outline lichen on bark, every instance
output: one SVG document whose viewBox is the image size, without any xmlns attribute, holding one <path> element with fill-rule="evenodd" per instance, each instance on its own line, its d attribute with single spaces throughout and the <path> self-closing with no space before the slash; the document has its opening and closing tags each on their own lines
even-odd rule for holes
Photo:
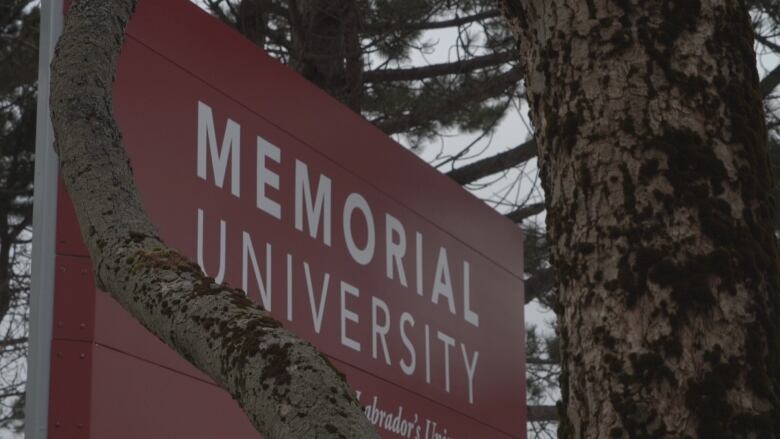
<svg viewBox="0 0 780 439">
<path fill-rule="evenodd" d="M 683 2 L 663 0 L 505 0 L 505 12 L 516 33 L 528 71 L 527 91 L 539 149 L 539 160 L 547 202 L 547 221 L 559 294 L 559 322 L 563 360 L 561 437 L 696 437 L 717 438 L 780 437 L 780 294 L 777 247 L 772 225 L 771 176 L 768 166 L 765 126 L 752 45 L 753 38 L 745 3 L 737 0 L 696 0 Z"/>
<path fill-rule="evenodd" d="M 211 377 L 237 400 L 259 432 L 269 438 L 377 438 L 345 380 L 312 345 L 286 330 L 264 310 L 247 299 L 242 292 L 206 277 L 197 265 L 164 244 L 146 215 L 133 183 L 132 173 L 112 111 L 112 86 L 117 57 L 124 38 L 124 31 L 138 0 L 77 0 L 70 8 L 52 67 L 51 101 L 52 119 L 64 182 L 75 207 L 82 233 L 92 258 L 97 284 L 111 295 L 150 331 Z"/>
</svg>

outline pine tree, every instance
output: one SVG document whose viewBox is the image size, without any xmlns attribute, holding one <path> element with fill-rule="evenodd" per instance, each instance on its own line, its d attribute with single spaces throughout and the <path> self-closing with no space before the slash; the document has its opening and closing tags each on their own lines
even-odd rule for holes
<svg viewBox="0 0 780 439">
<path fill-rule="evenodd" d="M 24 397 L 24 362 L 27 350 L 27 304 L 29 292 L 29 244 L 32 219 L 32 195 L 36 106 L 36 92 L 38 29 L 38 9 L 30 5 L 29 1 L 2 0 L 0 4 L 0 326 L 3 332 L 0 339 L 0 427 L 18 431 L 22 425 Z"/>
</svg>

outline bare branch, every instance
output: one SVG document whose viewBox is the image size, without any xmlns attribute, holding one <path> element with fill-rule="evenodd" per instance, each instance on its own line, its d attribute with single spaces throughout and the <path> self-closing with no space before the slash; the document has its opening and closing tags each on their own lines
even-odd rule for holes
<svg viewBox="0 0 780 439">
<path fill-rule="evenodd" d="M 780 83 L 780 65 L 778 65 L 760 81 L 759 86 L 763 98 L 767 98 Z"/>
<path fill-rule="evenodd" d="M 449 172 L 446 175 L 462 185 L 468 184 L 482 178 L 502 171 L 518 165 L 537 156 L 537 145 L 533 138 L 524 143 L 507 151 L 501 153 L 475 162 Z"/>
<path fill-rule="evenodd" d="M 780 52 L 780 46 L 770 40 L 762 35 L 756 32 L 755 37 L 757 41 L 773 50 L 775 52 Z"/>
<path fill-rule="evenodd" d="M 436 76 L 467 73 L 476 70 L 503 64 L 515 58 L 516 54 L 512 52 L 498 52 L 461 61 L 447 63 L 434 64 L 430 66 L 395 69 L 390 69 L 374 70 L 368 71 L 363 74 L 364 81 L 369 83 L 393 81 L 404 81 L 421 80 Z"/>
<path fill-rule="evenodd" d="M 534 357 L 529 357 L 526 362 L 530 365 L 553 366 L 559 366 L 560 364 L 559 362 L 551 359 L 545 359 Z"/>
<path fill-rule="evenodd" d="M 457 17 L 452 19 L 439 21 L 422 22 L 406 24 L 396 28 L 394 23 L 392 29 L 389 25 L 373 26 L 369 27 L 367 30 L 378 33 L 385 32 L 397 29 L 403 31 L 416 31 L 438 29 L 460 26 L 481 20 L 499 17 L 502 14 L 497 10 L 489 10 L 484 12 L 462 17 Z"/>
<path fill-rule="evenodd" d="M 549 422 L 558 420 L 558 410 L 556 406 L 532 405 L 527 405 L 527 417 L 528 422 L 542 422 L 546 421 Z"/>
<path fill-rule="evenodd" d="M 513 221 L 518 223 L 527 218 L 540 213 L 545 210 L 545 206 L 544 202 L 538 202 L 520 208 L 506 215 L 509 219 Z"/>
</svg>

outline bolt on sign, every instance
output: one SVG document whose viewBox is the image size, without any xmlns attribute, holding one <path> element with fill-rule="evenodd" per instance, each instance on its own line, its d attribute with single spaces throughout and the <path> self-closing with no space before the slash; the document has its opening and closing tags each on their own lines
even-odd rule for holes
<svg viewBox="0 0 780 439">
<path fill-rule="evenodd" d="M 369 418 L 383 438 L 447 439 L 525 438 L 525 418 L 522 238 L 519 229 L 356 115 L 203 11 L 184 0 L 141 0 L 121 54 L 114 91 L 114 109 L 145 206 L 167 243 L 192 256 L 210 277 L 239 286 L 289 328 L 317 345 L 348 378 Z M 97 290 L 71 205 L 52 164 L 48 123 L 39 125 L 39 174 L 37 182 L 36 279 L 28 438 L 258 438 L 239 408 L 226 393 L 143 329 L 106 294 Z M 47 57 L 57 33 L 62 4 L 44 2 L 43 56 Z M 43 80 L 42 97 L 47 99 L 48 84 Z M 45 232 L 48 220 L 57 235 Z"/>
</svg>

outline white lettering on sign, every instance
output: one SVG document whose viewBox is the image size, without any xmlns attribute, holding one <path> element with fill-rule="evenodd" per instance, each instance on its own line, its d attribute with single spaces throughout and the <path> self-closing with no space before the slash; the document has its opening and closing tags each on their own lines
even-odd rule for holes
<svg viewBox="0 0 780 439">
<path fill-rule="evenodd" d="M 287 320 L 291 322 L 293 321 L 293 266 L 292 255 L 288 253 L 287 256 Z"/>
<path fill-rule="evenodd" d="M 427 383 L 430 384 L 431 382 L 431 365 L 430 342 L 430 328 L 428 324 L 424 324 L 425 340 L 425 378 Z"/>
<path fill-rule="evenodd" d="M 269 198 L 266 192 L 266 187 L 270 187 L 278 191 L 280 188 L 280 182 L 279 175 L 267 167 L 267 159 L 279 164 L 281 160 L 281 150 L 277 147 L 259 136 L 257 138 L 257 178 L 256 189 L 257 193 L 256 202 L 256 206 L 263 211 L 276 218 L 281 220 L 281 207 L 279 203 Z"/>
<path fill-rule="evenodd" d="M 256 283 L 260 293 L 261 304 L 266 310 L 271 311 L 272 307 L 271 283 L 272 277 L 272 247 L 270 243 L 266 243 L 265 276 L 260 272 L 253 244 L 250 235 L 246 232 L 242 232 L 242 288 L 248 295 L 250 291 L 248 277 L 249 279 L 248 269 L 249 261 L 251 263 L 255 277 Z"/>
<path fill-rule="evenodd" d="M 439 303 L 439 297 L 443 296 L 447 299 L 449 310 L 452 314 L 456 314 L 456 310 L 454 302 L 454 296 L 448 260 L 447 253 L 445 247 L 440 247 L 439 255 L 437 260 L 436 271 L 434 277 L 434 282 L 432 292 L 432 301 L 435 305 Z"/>
<path fill-rule="evenodd" d="M 201 179 L 207 180 L 207 149 L 209 150 L 216 187 L 223 188 L 228 161 L 231 161 L 231 192 L 235 197 L 240 197 L 240 126 L 231 119 L 227 119 L 221 149 L 218 144 L 212 108 L 202 102 L 198 102 L 197 169 L 197 174 Z"/>
<path fill-rule="evenodd" d="M 407 312 L 402 312 L 399 325 L 400 327 L 400 333 L 403 343 L 406 348 L 409 355 L 409 362 L 402 358 L 399 362 L 399 365 L 404 374 L 409 375 L 413 375 L 416 368 L 416 351 L 414 346 L 408 336 L 404 325 L 407 324 L 413 328 L 415 323 L 413 316 Z"/>
<path fill-rule="evenodd" d="M 442 341 L 444 348 L 445 379 L 445 388 L 446 392 L 450 393 L 450 347 L 455 347 L 455 339 L 446 334 L 442 333 L 441 331 L 437 331 L 437 336 L 440 341 Z"/>
<path fill-rule="evenodd" d="M 415 243 L 416 251 L 416 288 L 417 294 L 421 296 L 424 294 L 423 289 L 423 251 L 422 253 L 423 237 L 420 232 L 416 232 L 416 239 Z"/>
<path fill-rule="evenodd" d="M 374 394 L 371 404 L 363 405 L 364 413 L 369 422 L 378 428 L 393 434 L 398 437 L 409 439 L 455 439 L 448 432 L 448 428 L 436 420 L 430 419 L 421 414 L 409 412 L 405 412 L 405 407 L 401 405 L 397 405 L 395 410 L 380 405 L 379 396 Z M 355 392 L 358 399 L 362 404 L 363 391 L 358 390 Z"/>
<path fill-rule="evenodd" d="M 470 283 L 470 266 L 468 262 L 464 260 L 463 263 L 463 295 L 464 319 L 468 322 L 477 327 L 479 327 L 479 315 L 474 312 L 471 308 L 470 289 L 469 285 Z"/>
<path fill-rule="evenodd" d="M 375 212 L 365 194 L 337 189 L 338 182 L 313 168 L 299 157 L 284 157 L 284 150 L 260 136 L 255 136 L 257 147 L 245 149 L 256 154 L 249 163 L 256 164 L 254 205 L 260 214 L 291 223 L 280 222 L 279 227 L 287 226 L 322 245 L 329 252 L 337 252 L 363 269 L 381 273 L 394 288 L 371 285 L 363 294 L 358 286 L 338 278 L 339 273 L 322 270 L 295 254 L 294 247 L 288 246 L 274 259 L 273 248 L 276 237 L 271 235 L 260 237 L 234 226 L 230 227 L 226 220 L 197 209 L 197 260 L 204 272 L 214 271 L 216 257 L 208 258 L 206 252 L 219 252 L 216 281 L 221 282 L 240 266 L 243 289 L 265 307 L 292 322 L 297 313 L 296 326 L 305 325 L 317 335 L 332 334 L 344 348 L 366 355 L 380 367 L 398 368 L 405 376 L 416 376 L 450 394 L 456 388 L 470 404 L 476 404 L 480 352 L 463 342 L 457 333 L 442 331 L 441 321 L 455 316 L 473 328 L 480 328 L 479 303 L 471 293 L 472 265 L 458 253 L 436 242 L 436 236 L 423 236 L 422 231 L 410 229 L 396 212 Z M 231 175 L 230 193 L 240 200 L 241 126 L 230 118 L 215 119 L 212 107 L 198 101 L 197 177 L 223 191 L 227 172 Z M 414 313 L 419 309 L 398 309 L 392 299 L 402 292 L 436 310 L 437 321 L 427 321 Z M 226 249 L 240 246 L 241 265 L 231 261 Z M 225 127 L 221 145 L 217 143 L 217 127 Z M 217 221 L 219 225 L 219 241 L 205 238 L 216 235 Z M 424 261 L 426 255 L 430 264 L 426 276 Z M 209 166 L 213 171 L 213 181 L 207 178 Z M 275 290 L 281 300 L 273 304 Z M 370 356 L 362 348 L 370 343 Z M 344 241 L 334 239 L 340 233 Z M 280 279 L 272 279 L 275 271 Z"/>
<path fill-rule="evenodd" d="M 353 286 L 343 281 L 341 283 L 341 302 L 340 300 L 341 308 L 341 344 L 359 352 L 361 351 L 361 347 L 360 343 L 347 336 L 346 331 L 346 321 L 348 320 L 355 323 L 359 323 L 359 315 L 346 307 L 346 295 L 348 294 L 355 297 L 359 297 L 359 290 Z"/>
<path fill-rule="evenodd" d="M 207 274 L 210 272 L 205 269 L 204 252 L 204 212 L 202 209 L 198 209 L 197 216 L 197 261 L 202 270 Z M 226 222 L 220 219 L 220 236 L 219 241 L 220 245 L 219 256 L 219 266 L 217 275 L 213 277 L 217 283 L 223 283 L 225 272 L 226 246 Z"/>
<path fill-rule="evenodd" d="M 479 351 L 474 351 L 472 358 L 470 360 L 465 345 L 461 343 L 461 348 L 468 378 L 468 387 L 469 403 L 472 404 L 474 403 L 474 380 L 475 372 L 479 355 Z"/>
<path fill-rule="evenodd" d="M 349 253 L 356 262 L 362 265 L 368 265 L 373 258 L 375 247 L 375 227 L 372 212 L 365 198 L 361 195 L 357 193 L 351 193 L 347 198 L 344 205 L 343 214 L 343 229 L 345 240 Z M 361 213 L 366 223 L 366 233 L 367 239 L 364 248 L 359 248 L 355 241 L 353 234 L 354 230 L 352 223 L 353 214 L 356 210 Z"/>
<path fill-rule="evenodd" d="M 386 245 L 386 276 L 393 281 L 395 272 L 397 272 L 399 281 L 403 287 L 407 287 L 407 282 L 404 268 L 402 260 L 406 253 L 406 234 L 403 225 L 399 220 L 388 213 L 385 215 Z"/>
<path fill-rule="evenodd" d="M 322 221 L 323 225 L 323 243 L 328 246 L 331 246 L 331 208 L 332 204 L 331 179 L 321 173 L 315 196 L 313 200 L 309 177 L 308 166 L 303 162 L 296 159 L 295 176 L 295 226 L 297 230 L 303 231 L 304 205 L 309 228 L 309 233 L 312 238 L 317 238 L 319 226 Z"/>
<path fill-rule="evenodd" d="M 304 270 L 306 278 L 307 288 L 309 300 L 315 332 L 319 334 L 321 330 L 325 304 L 326 303 L 330 276 L 327 272 L 323 274 L 322 284 L 319 295 L 319 301 L 316 300 L 314 296 L 314 289 L 311 276 L 311 271 L 308 263 L 304 262 Z"/>
<path fill-rule="evenodd" d="M 378 344 L 377 339 L 381 344 L 384 355 L 384 359 L 387 365 L 392 365 L 391 361 L 386 338 L 390 330 L 390 313 L 387 304 L 377 297 L 372 297 L 372 354 L 374 359 L 377 359 Z M 379 319 L 377 311 L 381 310 L 383 315 L 382 320 L 382 324 L 379 323 Z"/>
</svg>

